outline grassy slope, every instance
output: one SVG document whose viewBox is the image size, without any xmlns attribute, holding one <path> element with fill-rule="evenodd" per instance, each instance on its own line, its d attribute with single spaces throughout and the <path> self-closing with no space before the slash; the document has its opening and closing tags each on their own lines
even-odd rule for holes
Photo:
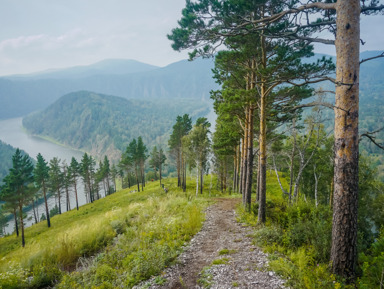
<svg viewBox="0 0 384 289">
<path fill-rule="evenodd" d="M 181 192 L 174 186 L 174 180 L 164 180 L 171 191 L 166 195 L 159 187 L 158 182 L 148 183 L 143 193 L 129 193 L 130 189 L 126 189 L 93 203 L 81 207 L 78 211 L 74 210 L 51 219 L 52 228 L 48 229 L 45 221 L 26 229 L 26 247 L 21 249 L 20 242 L 14 235 L 0 239 L 0 288 L 29 288 L 35 286 L 48 286 L 54 284 L 56 280 L 63 280 L 58 288 L 83 288 L 88 287 L 113 288 L 117 286 L 129 287 L 153 274 L 156 274 L 176 257 L 182 245 L 201 228 L 203 217 L 202 209 L 208 205 L 208 199 L 194 197 L 194 183 L 187 184 L 190 189 L 186 194 Z M 82 272 L 66 273 L 77 267 L 83 267 Z M 207 180 L 207 195 L 209 183 Z M 90 256 L 97 256 L 94 258 L 86 258 Z"/>
</svg>

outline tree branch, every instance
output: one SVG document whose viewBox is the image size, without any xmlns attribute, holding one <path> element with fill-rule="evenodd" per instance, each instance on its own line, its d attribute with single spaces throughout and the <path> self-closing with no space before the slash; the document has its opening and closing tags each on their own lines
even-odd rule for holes
<svg viewBox="0 0 384 289">
<path fill-rule="evenodd" d="M 378 147 L 383 150 L 384 150 L 384 144 L 376 142 L 376 137 L 374 136 L 373 135 L 383 130 L 384 128 L 384 127 L 381 128 L 375 131 L 371 132 L 367 132 L 363 134 L 361 134 L 359 138 L 359 142 L 361 141 L 363 136 L 367 137 L 368 139 Z"/>
<path fill-rule="evenodd" d="M 376 56 L 365 59 L 362 59 L 359 64 L 361 64 L 367 61 L 368 61 L 378 58 L 384 57 L 384 52 L 382 52 L 382 53 Z"/>
<path fill-rule="evenodd" d="M 347 110 L 343 109 L 332 104 L 331 103 L 323 102 L 321 102 L 315 101 L 310 103 L 298 105 L 292 108 L 291 110 L 294 110 L 307 107 L 322 106 L 332 109 L 339 109 L 345 112 L 349 112 Z"/>
</svg>

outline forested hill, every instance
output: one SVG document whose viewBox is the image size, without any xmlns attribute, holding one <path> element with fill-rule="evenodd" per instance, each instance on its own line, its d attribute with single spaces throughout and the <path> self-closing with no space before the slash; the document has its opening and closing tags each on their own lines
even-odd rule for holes
<svg viewBox="0 0 384 289">
<path fill-rule="evenodd" d="M 191 62 L 186 60 L 174 63 L 162 68 L 133 61 L 121 60 L 108 60 L 93 65 L 46 72 L 29 75 L 4 77 L 0 78 L 0 118 L 4 119 L 14 117 L 23 116 L 34 111 L 46 108 L 64 94 L 84 90 L 119 96 L 131 99 L 164 99 L 187 98 L 201 100 L 209 99 L 209 91 L 217 87 L 212 77 L 213 59 L 199 59 Z"/>
<path fill-rule="evenodd" d="M 28 116 L 23 119 L 23 125 L 30 133 L 51 138 L 63 144 L 101 156 L 105 154 L 114 159 L 120 157 L 120 151 L 125 149 L 129 142 L 141 135 L 147 147 L 158 144 L 166 144 L 171 130 L 177 116 L 186 113 L 195 118 L 207 115 L 209 111 L 209 105 L 204 102 L 189 99 L 157 100 L 146 101 L 142 100 L 129 100 L 119 97 L 84 91 L 66 94 L 43 111 Z"/>
<path fill-rule="evenodd" d="M 0 140 L 0 186 L 2 183 L 2 181 L 5 176 L 9 173 L 9 170 L 12 166 L 12 157 L 14 154 L 16 150 L 16 148 L 15 148 L 10 145 L 5 143 Z M 27 153 L 23 151 L 21 151 L 23 155 L 27 155 Z"/>
</svg>

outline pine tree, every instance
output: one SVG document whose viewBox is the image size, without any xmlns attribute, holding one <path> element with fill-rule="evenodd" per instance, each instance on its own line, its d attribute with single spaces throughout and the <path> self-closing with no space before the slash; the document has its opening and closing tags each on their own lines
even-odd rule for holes
<svg viewBox="0 0 384 289">
<path fill-rule="evenodd" d="M 22 247 L 26 246 L 25 245 L 24 226 L 23 207 L 28 204 L 32 197 L 31 192 L 34 192 L 27 187 L 33 182 L 33 170 L 34 168 L 29 156 L 26 155 L 22 156 L 20 151 L 18 148 L 12 158 L 12 163 L 13 165 L 9 172 L 9 177 L 5 179 L 6 185 L 13 193 L 13 198 L 18 204 L 20 226 L 21 230 L 22 243 Z"/>
<path fill-rule="evenodd" d="M 76 159 L 77 158 L 72 157 L 70 165 L 68 169 L 68 172 L 70 177 L 70 181 L 71 181 L 74 188 L 76 202 L 76 206 L 77 210 L 79 210 L 78 197 L 77 186 L 77 182 L 78 178 L 80 175 L 80 166 Z"/>
<path fill-rule="evenodd" d="M 61 190 L 63 186 L 64 178 L 63 174 L 61 170 L 61 160 L 56 157 L 54 157 L 54 158 L 50 160 L 49 181 L 49 187 L 52 192 L 54 192 L 58 200 L 58 211 L 60 215 L 62 213 L 61 208 Z"/>
<path fill-rule="evenodd" d="M 46 213 L 47 224 L 49 228 L 51 226 L 50 222 L 49 209 L 47 200 L 47 196 L 49 181 L 49 168 L 48 164 L 40 153 L 37 156 L 37 162 L 34 171 L 34 178 L 35 182 L 40 188 L 43 192 L 45 205 Z"/>
</svg>

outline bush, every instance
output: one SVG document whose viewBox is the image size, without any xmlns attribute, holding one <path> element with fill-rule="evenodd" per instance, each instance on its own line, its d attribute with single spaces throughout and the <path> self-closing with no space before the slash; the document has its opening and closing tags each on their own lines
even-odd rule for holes
<svg viewBox="0 0 384 289">
<path fill-rule="evenodd" d="M 363 275 L 358 281 L 360 288 L 364 289 L 375 288 L 380 288 L 380 284 L 382 286 L 384 282 L 384 228 L 383 228 L 378 239 L 373 243 L 371 247 L 366 254 L 364 253 L 360 254 L 359 259 L 360 266 L 362 270 Z"/>
</svg>

